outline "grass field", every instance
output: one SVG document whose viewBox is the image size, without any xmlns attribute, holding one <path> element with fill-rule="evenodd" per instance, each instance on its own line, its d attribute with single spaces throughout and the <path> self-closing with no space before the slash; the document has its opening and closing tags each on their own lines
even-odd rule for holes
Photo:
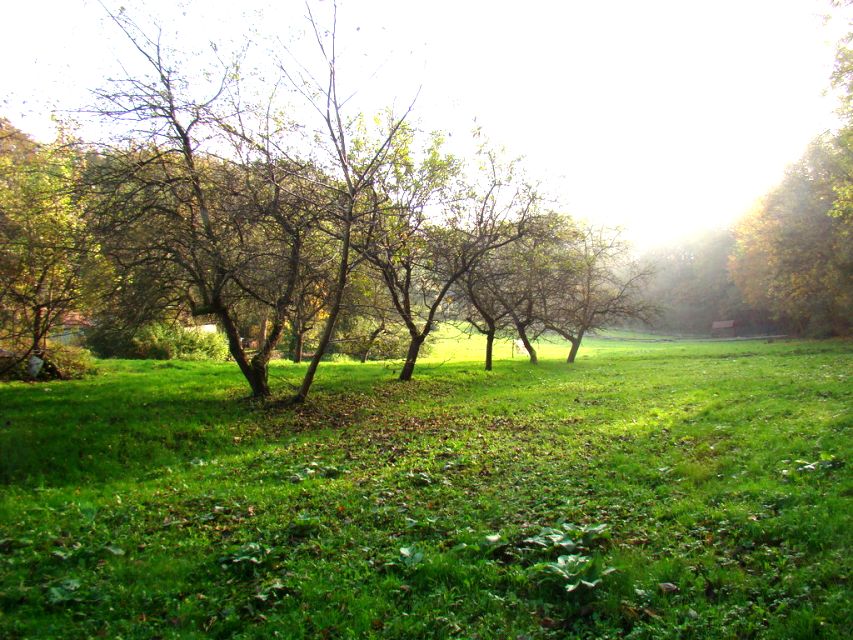
<svg viewBox="0 0 853 640">
<path fill-rule="evenodd" d="M 0 635 L 5 638 L 706 638 L 847 638 L 853 624 L 850 577 L 853 540 L 851 453 L 853 344 L 846 342 L 648 342 L 588 340 L 574 365 L 564 364 L 565 344 L 543 344 L 538 368 L 499 345 L 493 373 L 481 371 L 482 342 L 447 331 L 408 384 L 394 382 L 395 363 L 322 364 L 310 403 L 296 410 L 253 406 L 233 363 L 108 361 L 88 380 L 34 385 L 0 385 Z M 299 379 L 304 365 L 274 364 L 271 384 L 283 397 Z"/>
</svg>

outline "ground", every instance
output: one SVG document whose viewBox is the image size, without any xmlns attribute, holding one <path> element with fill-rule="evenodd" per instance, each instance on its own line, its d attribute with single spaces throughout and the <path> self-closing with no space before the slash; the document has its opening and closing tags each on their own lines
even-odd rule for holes
<svg viewBox="0 0 853 640">
<path fill-rule="evenodd" d="M 595 339 L 586 341 L 575 365 L 564 364 L 565 344 L 545 344 L 538 368 L 511 354 L 510 342 L 500 344 L 493 373 L 481 370 L 482 342 L 447 331 L 409 384 L 393 380 L 400 363 L 324 363 L 311 402 L 297 410 L 254 405 L 233 363 L 106 361 L 89 380 L 0 387 L 0 637 L 9 638 L 616 638 L 844 638 L 851 628 L 851 377 L 853 346 L 848 342 L 644 342 Z M 271 383 L 283 398 L 298 380 L 304 365 L 275 363 Z"/>
</svg>

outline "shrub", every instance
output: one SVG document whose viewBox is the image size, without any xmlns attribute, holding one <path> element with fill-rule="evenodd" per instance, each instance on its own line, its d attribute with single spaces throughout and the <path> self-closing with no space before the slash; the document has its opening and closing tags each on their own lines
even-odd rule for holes
<svg viewBox="0 0 853 640">
<path fill-rule="evenodd" d="M 118 328 L 110 322 L 99 321 L 95 326 L 84 330 L 84 344 L 99 358 L 128 358 L 133 357 L 133 343 L 134 331 L 124 328 Z"/>
<path fill-rule="evenodd" d="M 225 360 L 228 355 L 228 345 L 224 336 L 219 333 L 206 333 L 196 329 L 161 323 L 144 326 L 131 340 L 131 356 L 136 358 L 165 360 L 172 359 L 195 360 Z"/>
<path fill-rule="evenodd" d="M 63 379 L 79 379 L 96 372 L 95 359 L 90 351 L 82 347 L 61 345 L 50 345 L 45 358 L 53 367 Z M 51 375 L 43 370 L 43 374 Z"/>
<path fill-rule="evenodd" d="M 326 353 L 323 358 L 323 359 L 327 361 L 334 362 L 352 362 L 356 361 L 356 358 L 346 353 L 338 351 L 340 352 Z"/>
<path fill-rule="evenodd" d="M 80 347 L 57 344 L 50 344 L 45 352 L 40 356 L 44 362 L 35 380 L 43 381 L 60 379 L 66 380 L 83 378 L 87 375 L 95 373 L 96 369 L 94 359 L 90 351 Z M 29 381 L 33 379 L 29 374 L 29 359 L 26 359 L 4 373 L 3 378 L 10 380 L 25 380 Z"/>
<path fill-rule="evenodd" d="M 366 349 L 370 347 L 367 358 L 369 360 L 385 360 L 402 359 L 406 357 L 410 342 L 410 336 L 404 327 L 393 326 L 379 334 L 371 344 L 370 337 L 372 331 L 371 327 L 358 326 L 343 336 L 345 338 L 336 345 L 336 351 L 350 356 L 355 359 L 361 359 Z M 428 355 L 431 346 L 428 340 L 421 347 L 420 356 Z"/>
</svg>

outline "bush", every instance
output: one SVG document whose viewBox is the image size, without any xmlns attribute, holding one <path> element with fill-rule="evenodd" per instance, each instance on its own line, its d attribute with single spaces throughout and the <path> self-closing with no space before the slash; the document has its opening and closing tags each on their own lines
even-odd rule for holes
<svg viewBox="0 0 853 640">
<path fill-rule="evenodd" d="M 103 323 L 88 331 L 86 335 L 86 344 L 100 357 L 107 358 L 111 357 L 137 359 L 225 360 L 228 356 L 228 346 L 226 338 L 221 333 L 205 333 L 195 329 L 167 323 L 153 323 L 145 325 L 135 331 L 111 327 L 108 323 Z"/>
<path fill-rule="evenodd" d="M 54 369 L 59 374 L 54 377 L 65 379 L 79 379 L 96 372 L 95 359 L 90 351 L 82 347 L 61 345 L 50 345 L 46 354 L 46 363 L 53 366 L 44 367 L 39 377 L 52 375 L 50 371 L 44 369 Z"/>
<path fill-rule="evenodd" d="M 379 360 L 398 359 L 405 358 L 408 351 L 410 336 L 401 330 L 384 332 L 378 336 L 371 348 L 368 357 L 369 360 Z M 425 354 L 426 350 L 422 345 L 422 350 Z M 365 347 L 368 345 L 364 344 L 359 347 Z"/>
<path fill-rule="evenodd" d="M 131 339 L 131 358 L 166 360 L 171 359 L 194 360 L 225 360 L 228 355 L 228 346 L 227 341 L 221 333 L 207 333 L 191 328 L 186 328 L 176 325 L 160 323 L 145 326 Z"/>
<path fill-rule="evenodd" d="M 113 326 L 110 322 L 99 321 L 94 327 L 85 330 L 84 344 L 99 358 L 133 358 L 133 343 L 134 331 Z"/>
<path fill-rule="evenodd" d="M 357 361 L 355 357 L 346 353 L 340 352 L 335 352 L 331 353 L 326 353 L 323 358 L 323 360 L 331 362 L 353 362 Z"/>
<path fill-rule="evenodd" d="M 96 372 L 95 361 L 90 351 L 80 347 L 57 344 L 49 344 L 45 353 L 40 356 L 44 362 L 35 380 L 43 381 L 60 379 L 64 380 L 79 379 Z M 28 371 L 29 365 L 26 359 L 4 373 L 3 378 L 9 380 L 32 380 Z"/>
<path fill-rule="evenodd" d="M 387 360 L 402 359 L 406 357 L 410 342 L 410 336 L 404 327 L 394 326 L 379 334 L 371 345 L 369 341 L 372 327 L 358 327 L 347 334 L 337 347 L 337 351 L 350 356 L 355 359 L 360 359 L 369 345 L 368 360 Z M 430 352 L 431 346 L 428 340 L 421 347 L 419 355 L 424 356 Z"/>
</svg>

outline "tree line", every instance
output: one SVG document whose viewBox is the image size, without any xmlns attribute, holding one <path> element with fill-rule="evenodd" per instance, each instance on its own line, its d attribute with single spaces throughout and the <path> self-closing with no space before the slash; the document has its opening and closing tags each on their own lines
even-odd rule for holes
<svg viewBox="0 0 853 640">
<path fill-rule="evenodd" d="M 802 158 L 789 167 L 779 185 L 766 195 L 730 229 L 715 231 L 651 253 L 646 258 L 656 273 L 647 286 L 647 300 L 661 310 L 656 324 L 661 330 L 706 335 L 712 320 L 732 319 L 738 323 L 740 332 L 759 334 L 783 334 L 818 338 L 850 335 L 853 315 L 853 218 L 850 213 L 851 128 L 849 124 L 839 132 L 825 134 L 814 140 Z"/>
<path fill-rule="evenodd" d="M 286 86 L 312 108 L 314 124 L 291 120 L 273 90 L 263 96 L 250 92 L 239 56 L 230 62 L 216 55 L 215 73 L 199 78 L 184 74 L 180 59 L 162 43 L 158 32 L 147 33 L 123 12 L 110 15 L 148 71 L 118 78 L 96 92 L 95 114 L 119 133 L 95 143 L 63 137 L 48 145 L 38 144 L 4 120 L 0 132 L 0 234 L 0 339 L 7 369 L 36 356 L 49 361 L 48 335 L 69 311 L 85 311 L 94 317 L 102 334 L 113 331 L 115 340 L 153 320 L 181 316 L 214 319 L 227 337 L 229 352 L 256 398 L 270 397 L 269 362 L 284 340 L 292 340 L 295 359 L 301 359 L 306 335 L 313 335 L 313 353 L 293 401 L 306 400 L 322 359 L 336 341 L 359 343 L 363 360 L 384 336 L 402 336 L 407 344 L 399 380 L 410 380 L 426 339 L 441 320 L 464 320 L 487 336 L 486 368 L 491 368 L 494 337 L 517 334 L 536 363 L 533 340 L 547 330 L 569 339 L 571 363 L 586 333 L 618 318 L 646 318 L 650 310 L 639 294 L 648 272 L 634 264 L 616 233 L 584 225 L 552 210 L 518 161 L 510 161 L 475 133 L 477 151 L 468 163 L 448 152 L 443 134 L 421 132 L 411 120 L 411 106 L 397 114 L 389 110 L 372 119 L 347 113 L 349 97 L 340 95 L 334 14 L 330 29 L 322 29 L 309 10 L 309 21 L 326 69 L 322 77 L 279 62 L 274 88 Z"/>
</svg>

